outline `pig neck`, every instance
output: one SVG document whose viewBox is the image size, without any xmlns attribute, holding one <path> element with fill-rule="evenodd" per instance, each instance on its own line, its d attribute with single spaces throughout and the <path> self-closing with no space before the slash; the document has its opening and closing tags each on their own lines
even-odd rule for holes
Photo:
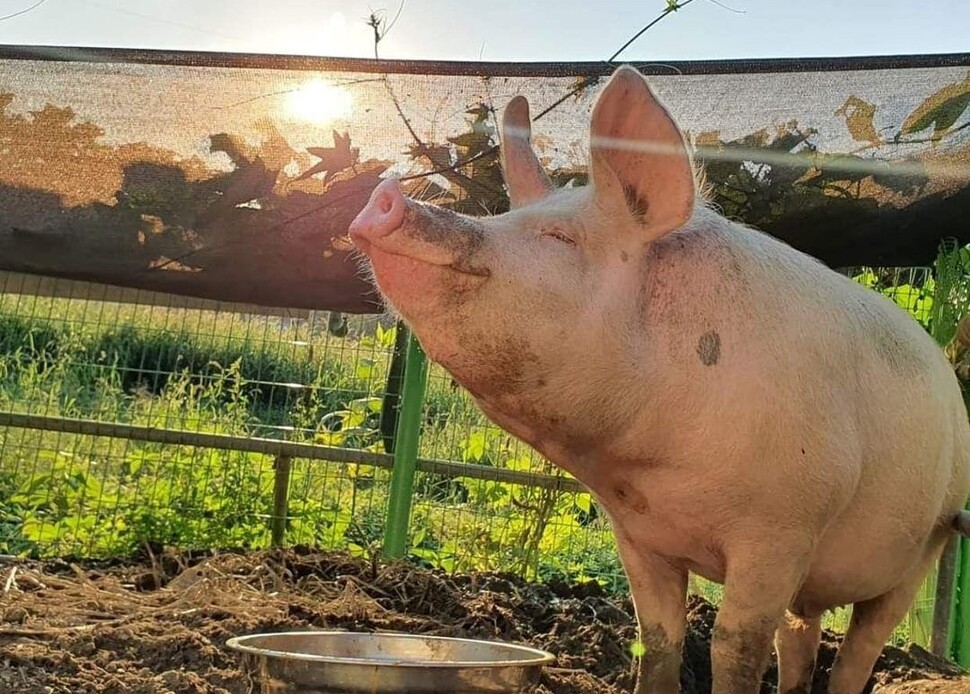
<svg viewBox="0 0 970 694">
<path fill-rule="evenodd" d="M 574 476 L 598 496 L 614 487 L 616 479 L 628 477 L 631 471 L 656 458 L 655 447 L 659 442 L 649 435 L 633 436 L 633 421 L 643 418 L 630 416 L 611 423 L 595 416 L 596 405 L 580 405 L 578 400 L 565 398 L 559 402 L 568 403 L 568 407 L 547 407 L 540 395 L 475 398 L 479 406 L 490 420 L 537 451 L 555 465 Z M 635 449 L 628 446 L 631 439 L 636 441 Z M 573 414 L 582 409 L 587 414 Z M 617 393 L 615 388 L 606 392 Z M 571 422 L 580 421 L 574 427 Z"/>
<path fill-rule="evenodd" d="M 649 381 L 638 364 L 631 363 L 630 352 L 615 339 L 606 344 L 602 340 L 603 334 L 617 337 L 603 326 L 585 331 L 572 345 L 562 347 L 565 357 L 560 366 L 547 368 L 530 387 L 480 391 L 473 386 L 470 390 L 476 402 L 486 416 L 500 427 L 526 443 L 559 467 L 566 470 L 594 489 L 605 471 L 620 473 L 626 464 L 634 464 L 638 456 L 650 457 L 654 442 L 652 436 L 633 436 L 631 429 L 643 421 L 643 409 L 655 406 L 645 394 L 650 391 Z M 631 450 L 626 442 L 636 438 L 636 451 Z"/>
</svg>

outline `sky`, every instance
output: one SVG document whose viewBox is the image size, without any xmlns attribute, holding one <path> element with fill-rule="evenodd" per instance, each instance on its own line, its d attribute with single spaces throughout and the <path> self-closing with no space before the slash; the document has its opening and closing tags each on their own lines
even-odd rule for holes
<svg viewBox="0 0 970 694">
<path fill-rule="evenodd" d="M 19 0 L 0 0 L 0 18 L 30 9 L 0 22 L 0 44 L 15 44 L 203 50 L 366 57 L 374 54 L 373 32 L 364 21 L 374 11 L 390 19 L 399 11 L 400 0 L 45 0 Z M 686 60 L 736 58 L 890 55 L 970 51 L 970 0 L 695 0 L 662 21 L 619 57 L 623 60 Z M 528 0 L 405 0 L 397 22 L 380 44 L 380 56 L 391 59 L 416 59 L 512 61 L 575 61 L 605 59 L 664 8 L 668 0 L 557 0 L 553 2 Z"/>
</svg>

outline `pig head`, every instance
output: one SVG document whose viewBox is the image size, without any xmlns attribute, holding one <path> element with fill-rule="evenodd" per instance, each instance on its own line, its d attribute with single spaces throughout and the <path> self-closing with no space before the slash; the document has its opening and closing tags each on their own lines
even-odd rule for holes
<svg viewBox="0 0 970 694">
<path fill-rule="evenodd" d="M 774 641 L 780 668 L 779 692 L 810 691 L 823 611 L 852 603 L 855 615 L 831 677 L 830 692 L 857 694 L 864 689 L 877 656 L 951 532 L 950 524 L 970 492 L 969 428 L 955 379 L 937 346 L 911 318 L 895 306 L 780 242 L 722 218 L 698 195 L 691 156 L 677 126 L 637 70 L 623 66 L 612 75 L 593 108 L 590 129 L 590 186 L 555 190 L 531 148 L 530 108 L 522 97 L 512 98 L 503 115 L 501 156 L 512 209 L 503 215 L 476 219 L 406 199 L 394 179 L 382 182 L 349 230 L 388 304 L 409 323 L 427 353 L 469 391 L 488 417 L 585 482 L 611 520 L 636 609 L 645 654 L 639 664 L 638 692 L 677 692 L 685 624 L 685 594 L 690 571 L 726 585 L 712 646 L 715 694 L 757 692 Z"/>
</svg>

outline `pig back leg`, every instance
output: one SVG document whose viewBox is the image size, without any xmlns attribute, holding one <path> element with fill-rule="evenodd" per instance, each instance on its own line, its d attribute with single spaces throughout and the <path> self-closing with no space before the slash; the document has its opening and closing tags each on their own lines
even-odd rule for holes
<svg viewBox="0 0 970 694">
<path fill-rule="evenodd" d="M 778 694 L 810 694 L 812 686 L 821 633 L 821 615 L 809 617 L 799 616 L 789 612 L 775 634 L 775 646 L 778 662 Z"/>
<path fill-rule="evenodd" d="M 617 546 L 629 582 L 638 624 L 639 636 L 643 649 L 637 664 L 637 681 L 634 694 L 672 694 L 680 691 L 680 674 L 683 644 L 686 628 L 686 600 L 688 575 L 686 569 L 679 568 L 661 557 L 637 547 L 622 533 L 617 533 Z"/>
<path fill-rule="evenodd" d="M 829 682 L 829 694 L 861 694 L 871 676 L 874 665 L 895 628 L 903 618 L 911 605 L 923 580 L 945 545 L 947 537 L 942 535 L 933 545 L 927 556 L 915 571 L 911 572 L 894 588 L 881 596 L 854 604 L 849 627 L 838 651 Z"/>
</svg>

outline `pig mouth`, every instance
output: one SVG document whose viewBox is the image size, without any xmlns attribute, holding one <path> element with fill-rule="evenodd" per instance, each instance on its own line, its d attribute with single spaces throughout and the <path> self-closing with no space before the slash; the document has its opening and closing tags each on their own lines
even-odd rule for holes
<svg viewBox="0 0 970 694">
<path fill-rule="evenodd" d="M 370 239 L 358 236 L 351 236 L 352 240 L 358 251 L 368 260 L 371 265 L 397 261 L 407 261 L 412 264 L 428 266 L 462 275 L 481 278 L 487 278 L 491 276 L 491 271 L 487 268 L 469 263 L 463 259 L 452 259 L 446 260 L 434 257 L 429 257 L 415 249 L 392 247 Z"/>
</svg>

